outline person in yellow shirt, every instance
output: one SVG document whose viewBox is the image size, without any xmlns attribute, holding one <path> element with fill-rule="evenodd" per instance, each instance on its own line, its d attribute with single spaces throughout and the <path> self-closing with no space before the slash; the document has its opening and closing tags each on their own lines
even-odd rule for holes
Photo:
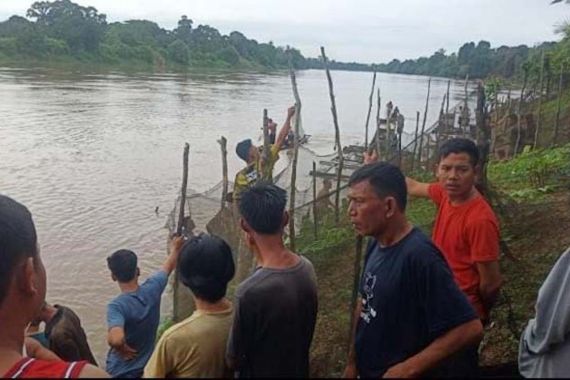
<svg viewBox="0 0 570 380">
<path fill-rule="evenodd" d="M 233 307 L 230 301 L 225 298 L 228 283 L 233 278 L 235 271 L 231 248 L 224 240 L 213 235 L 202 234 L 192 238 L 182 246 L 178 264 L 179 277 L 182 283 L 192 291 L 196 310 L 191 316 L 166 330 L 159 340 L 144 370 L 144 378 L 163 378 L 167 377 L 182 378 L 190 377 L 211 378 L 227 377 L 231 374 L 225 363 L 225 352 L 230 329 L 233 319 Z"/>
<path fill-rule="evenodd" d="M 235 178 L 234 184 L 233 199 L 234 203 L 237 203 L 241 196 L 242 192 L 256 183 L 262 176 L 264 180 L 272 181 L 272 174 L 274 165 L 279 158 L 279 153 L 291 129 L 291 120 L 295 112 L 295 107 L 293 106 L 288 109 L 287 118 L 276 139 L 274 144 L 270 145 L 270 150 L 267 163 L 263 161 L 262 147 L 258 147 L 254 146 L 251 139 L 246 139 L 238 143 L 236 147 L 236 154 L 247 163 L 246 167 L 238 172 Z"/>
</svg>

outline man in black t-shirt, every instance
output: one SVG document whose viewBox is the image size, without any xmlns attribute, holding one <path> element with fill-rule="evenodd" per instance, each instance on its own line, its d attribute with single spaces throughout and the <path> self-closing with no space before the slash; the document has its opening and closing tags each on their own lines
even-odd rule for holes
<svg viewBox="0 0 570 380">
<path fill-rule="evenodd" d="M 309 351 L 316 322 L 317 308 L 317 293 L 316 278 L 313 266 L 309 260 L 287 249 L 283 242 L 283 231 L 288 222 L 288 215 L 285 209 L 287 201 L 286 192 L 277 186 L 262 182 L 244 191 L 239 202 L 239 208 L 241 216 L 241 226 L 245 233 L 245 240 L 248 247 L 255 256 L 259 265 L 251 276 L 241 283 L 237 289 L 234 304 L 234 319 L 228 342 L 227 359 L 229 367 L 235 369 L 239 377 L 282 377 L 286 378 L 309 377 Z"/>
<path fill-rule="evenodd" d="M 397 167 L 387 163 L 376 163 L 366 165 L 354 172 L 349 181 L 349 215 L 356 231 L 363 236 L 369 236 L 373 239 L 368 247 L 360 287 L 360 300 L 355 311 L 354 338 L 344 377 L 368 377 L 475 376 L 477 370 L 462 364 L 465 351 L 478 344 L 482 337 L 482 326 L 473 308 L 454 282 L 451 272 L 440 251 L 422 232 L 407 221 L 405 214 L 407 195 L 405 178 Z"/>
</svg>

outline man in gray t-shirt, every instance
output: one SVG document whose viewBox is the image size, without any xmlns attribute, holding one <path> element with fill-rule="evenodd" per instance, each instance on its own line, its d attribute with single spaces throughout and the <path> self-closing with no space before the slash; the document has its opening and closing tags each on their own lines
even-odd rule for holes
<svg viewBox="0 0 570 380">
<path fill-rule="evenodd" d="M 286 192 L 275 185 L 261 183 L 245 191 L 238 205 L 242 216 L 241 225 L 245 233 L 246 244 L 257 259 L 258 267 L 251 276 L 241 283 L 237 290 L 234 305 L 234 321 L 228 343 L 227 357 L 229 366 L 235 369 L 239 377 L 309 377 L 309 350 L 313 335 L 318 307 L 316 278 L 313 266 L 306 258 L 288 250 L 283 243 L 283 230 L 288 222 L 288 216 L 285 211 L 286 201 Z"/>
</svg>

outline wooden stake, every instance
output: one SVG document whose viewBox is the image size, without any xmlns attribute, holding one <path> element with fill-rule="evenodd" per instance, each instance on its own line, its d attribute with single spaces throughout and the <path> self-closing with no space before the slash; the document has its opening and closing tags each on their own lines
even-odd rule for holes
<svg viewBox="0 0 570 380">
<path fill-rule="evenodd" d="M 431 85 L 431 78 L 430 76 L 428 83 L 428 88 L 424 113 L 424 116 L 422 124 L 420 141 L 419 152 L 419 158 L 418 162 L 420 167 L 421 167 L 422 159 L 422 151 L 425 128 L 427 120 L 427 115 L 429 107 L 429 100 Z M 429 144 L 429 138 L 428 140 L 428 146 Z"/>
<path fill-rule="evenodd" d="M 356 304 L 358 297 L 358 291 L 360 283 L 360 274 L 361 270 L 360 266 L 362 259 L 363 242 L 363 238 L 360 234 L 356 237 L 355 252 L 354 271 L 353 286 L 351 298 L 350 320 L 349 331 L 348 346 L 350 352 L 350 345 L 352 341 L 353 328 L 355 315 Z"/>
<path fill-rule="evenodd" d="M 518 153 L 521 138 L 522 128 L 521 124 L 522 120 L 522 106 L 524 99 L 524 94 L 526 87 L 528 79 L 528 69 L 525 69 L 525 66 L 523 66 L 524 74 L 523 85 L 521 91 L 519 102 L 517 110 L 517 136 L 513 153 L 511 157 L 515 157 Z"/>
<path fill-rule="evenodd" d="M 390 159 L 391 155 L 391 142 L 390 138 L 391 132 L 391 124 L 392 110 L 388 108 L 387 108 L 386 129 L 386 135 L 385 148 L 386 146 L 385 158 L 386 160 Z"/>
<path fill-rule="evenodd" d="M 376 139 L 375 143 L 376 147 L 376 152 L 379 158 L 380 156 L 380 119 L 381 103 L 380 88 L 378 88 L 377 93 L 377 101 L 376 130 Z"/>
<path fill-rule="evenodd" d="M 269 160 L 270 154 L 270 144 L 268 126 L 268 113 L 266 108 L 263 111 L 263 151 L 262 162 L 266 164 Z M 267 169 L 268 165 L 263 165 L 261 175 L 264 180 L 268 180 L 271 176 L 272 173 L 269 173 Z"/>
<path fill-rule="evenodd" d="M 449 129 L 448 120 L 449 107 L 450 95 L 450 90 L 451 80 L 448 80 L 446 96 L 446 102 L 445 117 L 445 121 L 446 129 Z"/>
<path fill-rule="evenodd" d="M 559 84 L 558 89 L 557 110 L 555 124 L 554 133 L 552 143 L 551 145 L 554 146 L 557 144 L 558 135 L 560 119 L 561 107 L 562 87 L 563 83 L 563 79 L 564 63 L 561 63 L 560 68 Z"/>
<path fill-rule="evenodd" d="M 185 143 L 183 155 L 183 177 L 181 189 L 181 199 L 179 209 L 179 214 L 176 233 L 177 232 L 178 237 L 182 235 L 184 224 L 184 213 L 186 201 L 188 175 L 189 143 Z M 176 322 L 180 320 L 179 309 L 179 285 L 178 272 L 177 270 L 174 271 L 173 290 L 173 318 Z"/>
<path fill-rule="evenodd" d="M 463 126 L 460 125 L 462 132 L 463 137 L 465 137 L 465 134 L 469 132 L 468 130 L 469 128 L 469 119 L 465 120 L 463 116 L 467 116 L 468 114 L 468 85 L 469 75 L 467 74 L 465 79 L 464 86 L 464 115 L 460 115 L 462 116 L 463 124 Z"/>
<path fill-rule="evenodd" d="M 221 209 L 225 208 L 228 191 L 229 182 L 228 177 L 227 153 L 227 140 L 223 135 L 218 142 L 221 146 L 222 160 L 222 165 L 223 177 L 222 188 Z"/>
<path fill-rule="evenodd" d="M 329 88 L 329 92 L 331 103 L 331 109 L 335 131 L 335 137 L 336 147 L 338 155 L 338 163 L 337 184 L 335 198 L 335 222 L 338 224 L 340 220 L 340 183 L 342 175 L 343 159 L 342 147 L 340 140 L 340 132 L 337 115 L 334 92 L 332 79 L 330 73 L 328 66 L 328 61 L 326 56 L 324 47 L 321 47 L 321 52 L 328 82 Z"/>
<path fill-rule="evenodd" d="M 312 180 L 313 190 L 313 202 L 312 206 L 313 208 L 314 234 L 314 238 L 317 239 L 318 237 L 318 225 L 317 204 L 317 190 L 316 169 L 316 164 L 314 160 L 313 162 Z"/>
<path fill-rule="evenodd" d="M 482 83 L 480 81 L 478 85 L 477 96 L 476 121 L 477 128 L 479 131 L 478 135 L 479 137 L 477 143 L 480 153 L 480 162 L 481 174 L 479 183 L 482 185 L 483 189 L 487 190 L 487 166 L 490 150 L 490 145 L 491 129 L 488 122 L 485 93 Z"/>
<path fill-rule="evenodd" d="M 542 50 L 541 59 L 541 64 L 540 81 L 539 88 L 540 94 L 539 92 L 537 119 L 534 139 L 533 148 L 533 150 L 537 148 L 539 132 L 540 128 L 541 116 L 542 101 L 543 93 L 544 68 L 544 50 Z"/>
<path fill-rule="evenodd" d="M 288 51 L 289 70 L 293 92 L 296 103 L 295 104 L 295 125 L 294 148 L 291 176 L 291 188 L 289 214 L 289 228 L 290 250 L 295 252 L 295 209 L 296 187 L 297 163 L 298 159 L 299 139 L 299 130 L 301 106 L 301 100 L 298 91 L 295 73 L 293 68 L 291 54 L 289 50 Z"/>
<path fill-rule="evenodd" d="M 366 119 L 365 130 L 365 150 L 368 150 L 369 125 L 369 123 L 372 107 L 373 98 L 377 73 L 374 71 L 373 77 L 372 86 L 369 98 L 369 105 Z"/>
<path fill-rule="evenodd" d="M 413 152 L 410 172 L 413 172 L 414 168 L 414 164 L 416 156 L 418 143 L 419 122 L 420 118 L 420 111 L 417 111 L 416 116 L 416 124 L 414 142 Z"/>
</svg>

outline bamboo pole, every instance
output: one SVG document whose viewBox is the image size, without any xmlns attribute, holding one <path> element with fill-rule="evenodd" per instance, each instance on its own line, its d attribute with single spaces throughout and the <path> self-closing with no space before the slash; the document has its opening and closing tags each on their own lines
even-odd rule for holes
<svg viewBox="0 0 570 380">
<path fill-rule="evenodd" d="M 366 119 L 365 130 L 365 150 L 368 150 L 369 127 L 369 122 L 371 114 L 373 98 L 377 73 L 374 71 L 373 77 L 372 86 L 369 98 L 369 105 Z"/>
<path fill-rule="evenodd" d="M 439 121 L 436 133 L 435 149 L 436 153 L 439 149 L 441 140 L 442 129 L 443 130 L 447 132 L 447 112 L 444 116 L 444 107 L 446 103 L 447 95 L 448 94 L 444 94 L 440 110 L 440 121 Z"/>
<path fill-rule="evenodd" d="M 291 54 L 288 49 L 288 56 L 289 70 L 293 92 L 295 100 L 295 124 L 294 147 L 294 151 L 291 175 L 291 188 L 289 214 L 289 228 L 290 250 L 295 252 L 295 209 L 296 187 L 297 163 L 298 159 L 299 139 L 299 130 L 301 106 L 301 102 L 298 90 L 294 69 L 292 63 Z"/>
<path fill-rule="evenodd" d="M 481 82 L 479 82 L 477 92 L 476 122 L 477 128 L 480 132 L 478 134 L 477 144 L 480 152 L 480 162 L 479 162 L 481 173 L 479 184 L 480 183 L 485 191 L 486 192 L 488 188 L 487 183 L 487 164 L 489 159 L 491 130 L 490 126 L 488 122 L 488 118 L 485 93 L 484 88 Z"/>
<path fill-rule="evenodd" d="M 391 157 L 391 142 L 390 138 L 391 132 L 391 124 L 392 110 L 389 108 L 387 108 L 386 129 L 386 133 L 385 146 L 386 150 L 385 155 L 386 159 L 390 159 L 388 158 Z"/>
<path fill-rule="evenodd" d="M 450 94 L 450 90 L 451 80 L 448 80 L 447 86 L 446 99 L 445 119 L 446 130 L 447 129 L 449 128 L 448 121 L 449 106 Z"/>
<path fill-rule="evenodd" d="M 350 352 L 350 347 L 352 340 L 353 328 L 355 315 L 356 304 L 358 297 L 358 291 L 360 280 L 361 263 L 362 259 L 363 242 L 363 238 L 360 234 L 356 237 L 355 252 L 354 271 L 353 286 L 351 298 L 350 321 L 349 328 L 348 345 L 348 349 Z"/>
<path fill-rule="evenodd" d="M 413 172 L 414 168 L 414 164 L 417 151 L 418 141 L 419 123 L 420 117 L 420 113 L 421 112 L 417 111 L 416 116 L 416 124 L 414 142 L 413 152 L 412 156 L 411 167 L 410 172 Z"/>
<path fill-rule="evenodd" d="M 521 127 L 522 117 L 522 106 L 524 99 L 524 91 L 525 91 L 528 79 L 528 69 L 525 69 L 523 65 L 524 74 L 523 85 L 521 91 L 519 102 L 517 109 L 517 136 L 513 153 L 511 157 L 516 157 L 519 149 L 521 137 L 521 132 L 522 125 Z"/>
<path fill-rule="evenodd" d="M 539 92 L 540 90 L 538 101 L 538 110 L 536 126 L 534 140 L 533 145 L 533 149 L 537 148 L 539 132 L 540 128 L 541 117 L 542 105 L 543 90 L 544 70 L 544 50 L 542 50 L 541 59 L 541 66 L 540 77 Z"/>
<path fill-rule="evenodd" d="M 557 143 L 559 128 L 560 119 L 561 107 L 562 87 L 563 83 L 563 79 L 564 63 L 561 63 L 560 68 L 559 84 L 558 89 L 557 109 L 556 116 L 555 125 L 552 143 L 552 146 L 555 146 Z"/>
<path fill-rule="evenodd" d="M 468 115 L 468 85 L 469 75 L 467 74 L 465 78 L 464 87 L 464 115 L 461 115 L 462 117 L 463 122 L 463 126 L 459 125 L 462 131 L 463 138 L 465 135 L 468 131 L 469 127 L 469 119 L 464 117 Z"/>
<path fill-rule="evenodd" d="M 313 209 L 313 216 L 314 234 L 314 238 L 317 239 L 318 237 L 318 225 L 317 204 L 317 195 L 316 164 L 314 160 L 313 162 L 312 180 L 313 194 L 313 201 L 312 205 Z"/>
<path fill-rule="evenodd" d="M 186 201 L 188 174 L 189 146 L 186 142 L 184 146 L 183 157 L 183 177 L 181 189 L 181 197 L 179 209 L 179 214 L 176 232 L 178 236 L 181 236 L 183 232 L 184 222 L 184 212 Z M 179 287 L 178 270 L 174 270 L 173 291 L 173 317 L 174 321 L 180 321 L 179 308 Z"/>
<path fill-rule="evenodd" d="M 328 65 L 328 61 L 326 56 L 324 47 L 321 47 L 321 52 L 328 82 L 329 88 L 329 92 L 331 103 L 331 109 L 335 131 L 335 137 L 336 147 L 338 155 L 338 163 L 337 184 L 335 198 L 335 222 L 338 224 L 340 220 L 340 185 L 342 173 L 343 164 L 343 160 L 342 148 L 340 140 L 340 132 L 337 115 L 334 92 L 333 84 Z"/>
<path fill-rule="evenodd" d="M 378 88 L 377 91 L 377 101 L 376 130 L 376 139 L 375 143 L 376 147 L 376 152 L 379 158 L 380 156 L 380 119 L 381 103 L 380 88 Z"/>
<path fill-rule="evenodd" d="M 427 120 L 427 115 L 429 107 L 429 100 L 431 85 L 431 78 L 430 76 L 428 83 L 428 88 L 425 107 L 424 114 L 421 131 L 420 139 L 419 154 L 419 158 L 418 162 L 420 167 L 421 167 L 422 157 L 422 151 L 425 128 Z M 429 138 L 428 140 L 428 146 L 429 144 Z"/>
<path fill-rule="evenodd" d="M 269 160 L 270 154 L 270 146 L 268 126 L 268 113 L 267 109 L 263 109 L 263 119 L 262 123 L 263 127 L 263 151 L 262 162 L 266 164 Z M 261 175 L 264 180 L 271 178 L 271 173 L 268 174 L 267 165 L 263 165 Z"/>
<path fill-rule="evenodd" d="M 221 146 L 222 160 L 222 168 L 223 174 L 221 206 L 222 209 L 225 208 L 228 191 L 229 182 L 228 177 L 227 153 L 227 140 L 223 135 L 218 142 Z"/>
</svg>

